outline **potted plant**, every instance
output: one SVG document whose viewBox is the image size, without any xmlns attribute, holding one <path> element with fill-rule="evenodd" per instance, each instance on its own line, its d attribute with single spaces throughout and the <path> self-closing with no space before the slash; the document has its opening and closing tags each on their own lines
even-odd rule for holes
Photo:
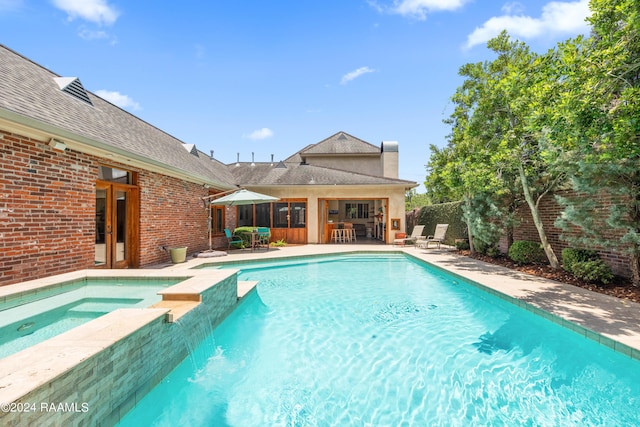
<svg viewBox="0 0 640 427">
<path fill-rule="evenodd" d="M 186 261 L 187 247 L 176 247 L 174 248 L 169 248 L 169 252 L 172 263 L 181 263 Z"/>
</svg>

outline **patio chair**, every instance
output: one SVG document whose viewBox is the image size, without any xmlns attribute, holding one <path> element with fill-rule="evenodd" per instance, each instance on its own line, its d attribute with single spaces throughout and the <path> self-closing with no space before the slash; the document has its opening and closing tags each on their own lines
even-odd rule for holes
<svg viewBox="0 0 640 427">
<path fill-rule="evenodd" d="M 244 242 L 242 238 L 238 236 L 232 234 L 229 229 L 225 228 L 224 230 L 226 238 L 227 238 L 228 242 L 228 250 L 231 249 L 231 245 L 234 244 L 244 244 Z"/>
<path fill-rule="evenodd" d="M 416 225 L 413 229 L 411 234 L 409 237 L 394 239 L 394 245 L 414 244 L 418 239 L 423 238 L 422 233 L 424 229 L 424 225 Z"/>
<path fill-rule="evenodd" d="M 266 227 L 259 227 L 257 228 L 258 238 L 258 244 L 259 246 L 263 246 L 267 248 L 267 250 L 269 249 L 270 239 L 270 228 Z"/>
<path fill-rule="evenodd" d="M 437 244 L 437 248 L 440 248 L 440 243 L 444 240 L 449 224 L 437 224 L 433 235 L 429 235 L 426 239 L 418 239 L 415 244 L 417 246 L 415 247 L 428 248 L 430 243 L 432 242 Z"/>
</svg>

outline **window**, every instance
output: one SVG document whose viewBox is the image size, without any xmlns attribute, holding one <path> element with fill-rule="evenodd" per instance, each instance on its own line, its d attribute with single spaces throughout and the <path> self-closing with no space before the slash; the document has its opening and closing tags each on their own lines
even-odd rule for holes
<svg viewBox="0 0 640 427">
<path fill-rule="evenodd" d="M 130 172 L 109 167 L 100 165 L 98 172 L 98 179 L 100 180 L 125 184 L 133 184 L 132 174 Z"/>
<path fill-rule="evenodd" d="M 273 215 L 273 224 L 274 228 L 288 228 L 289 207 L 289 203 L 285 202 L 273 203 L 274 208 Z"/>
<path fill-rule="evenodd" d="M 273 204 L 273 228 L 305 228 L 306 224 L 306 202 L 278 202 Z"/>
<path fill-rule="evenodd" d="M 302 202 L 293 203 L 293 201 L 290 205 L 290 228 L 304 228 L 306 224 L 306 203 Z"/>
<path fill-rule="evenodd" d="M 237 207 L 238 219 L 238 227 L 247 226 L 254 226 L 253 219 L 253 205 L 241 205 Z"/>
<path fill-rule="evenodd" d="M 255 227 L 271 227 L 271 220 L 270 222 L 271 217 L 270 213 L 271 203 L 263 203 L 255 205 L 256 212 L 256 216 Z"/>
<path fill-rule="evenodd" d="M 256 205 L 241 205 L 237 206 L 238 218 L 238 226 L 263 227 L 271 227 L 270 219 L 271 219 L 271 203 L 261 203 Z"/>
<path fill-rule="evenodd" d="M 223 234 L 224 227 L 225 223 L 224 206 L 211 206 L 212 213 L 211 218 L 212 223 L 211 224 L 212 235 L 219 235 Z"/>
<path fill-rule="evenodd" d="M 346 215 L 345 215 L 347 219 L 364 219 L 369 218 L 369 203 L 346 203 L 345 205 Z"/>
</svg>

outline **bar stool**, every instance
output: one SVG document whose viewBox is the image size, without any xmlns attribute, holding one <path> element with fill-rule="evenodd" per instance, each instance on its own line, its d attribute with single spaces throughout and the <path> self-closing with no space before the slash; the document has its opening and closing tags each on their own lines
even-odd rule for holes
<svg viewBox="0 0 640 427">
<path fill-rule="evenodd" d="M 342 242 L 344 238 L 343 229 L 338 229 L 336 228 L 332 230 L 331 241 L 337 243 L 338 243 Z"/>
<path fill-rule="evenodd" d="M 353 241 L 355 236 L 354 233 L 353 224 L 351 223 L 345 223 L 344 226 L 344 238 L 345 242 L 352 242 L 352 239 Z"/>
</svg>

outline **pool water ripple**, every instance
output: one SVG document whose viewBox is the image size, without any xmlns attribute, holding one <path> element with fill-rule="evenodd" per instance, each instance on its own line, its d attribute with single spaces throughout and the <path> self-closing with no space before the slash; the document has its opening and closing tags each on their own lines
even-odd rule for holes
<svg viewBox="0 0 640 427">
<path fill-rule="evenodd" d="M 217 350 L 196 372 L 182 365 L 123 420 L 122 425 L 215 425 L 228 426 L 461 425 L 578 425 L 640 425 L 640 364 L 543 319 L 463 283 L 451 284 L 455 279 L 411 260 L 366 257 L 361 264 L 352 256 L 346 265 L 336 261 L 301 263 L 287 268 L 243 269 L 239 280 L 259 280 L 258 287 L 236 311 L 213 332 Z"/>
</svg>

